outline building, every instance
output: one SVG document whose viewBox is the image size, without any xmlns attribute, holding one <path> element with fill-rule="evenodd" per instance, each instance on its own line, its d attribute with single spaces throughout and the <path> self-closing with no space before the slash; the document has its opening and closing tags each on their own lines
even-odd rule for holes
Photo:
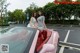
<svg viewBox="0 0 80 53">
<path fill-rule="evenodd" d="M 54 3 L 57 4 L 80 4 L 80 0 L 55 0 Z"/>
</svg>

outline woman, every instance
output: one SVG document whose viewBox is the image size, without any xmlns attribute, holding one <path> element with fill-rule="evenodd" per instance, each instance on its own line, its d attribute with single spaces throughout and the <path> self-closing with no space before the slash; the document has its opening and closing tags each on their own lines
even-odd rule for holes
<svg viewBox="0 0 80 53">
<path fill-rule="evenodd" d="M 27 27 L 36 28 L 37 28 L 37 20 L 36 22 L 37 18 L 37 14 L 35 13 L 33 13 L 29 23 L 27 26 Z"/>
<path fill-rule="evenodd" d="M 46 28 L 47 30 L 45 22 L 45 17 L 41 11 L 38 12 L 39 16 L 37 19 L 38 25 L 38 29 L 40 30 L 40 34 L 39 37 L 40 35 L 43 39 L 43 42 L 47 37 L 47 33 Z"/>
<path fill-rule="evenodd" d="M 41 45 L 44 40 L 45 42 L 46 37 L 47 39 L 47 34 L 45 22 L 45 17 L 41 11 L 38 12 L 39 16 L 37 19 L 38 27 L 37 27 L 39 30 L 38 41 L 37 42 L 36 49 Z M 38 52 L 38 51 L 37 50 L 37 52 Z"/>
<path fill-rule="evenodd" d="M 37 12 L 39 13 L 39 17 L 37 18 L 38 24 L 38 29 L 42 30 L 46 29 L 45 18 L 45 17 L 41 11 Z"/>
</svg>

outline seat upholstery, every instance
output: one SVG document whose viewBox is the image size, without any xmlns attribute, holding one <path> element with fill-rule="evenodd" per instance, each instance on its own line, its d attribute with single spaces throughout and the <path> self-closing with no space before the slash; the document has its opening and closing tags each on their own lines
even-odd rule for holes
<svg viewBox="0 0 80 53">
<path fill-rule="evenodd" d="M 41 50 L 41 48 L 43 47 L 44 44 L 47 43 L 48 40 L 48 41 L 51 35 L 53 33 L 50 31 L 49 30 L 46 30 L 46 32 L 44 32 L 44 36 L 43 36 L 45 39 L 42 38 L 41 36 L 42 36 L 41 32 L 39 33 L 39 37 L 38 36 L 37 45 L 36 45 L 36 51 L 38 52 L 39 50 Z M 46 32 L 48 33 L 45 35 Z M 46 37 L 47 36 L 47 37 Z"/>
<path fill-rule="evenodd" d="M 43 45 L 43 47 L 40 52 L 41 53 L 56 53 L 57 49 L 58 42 L 59 36 L 58 32 L 54 31 L 52 31 L 52 35 L 51 36 L 47 42 L 47 43 Z"/>
<path fill-rule="evenodd" d="M 52 44 L 44 44 L 42 50 L 41 49 L 40 53 L 45 53 L 49 52 L 53 53 L 53 52 L 55 48 L 56 47 Z"/>
</svg>

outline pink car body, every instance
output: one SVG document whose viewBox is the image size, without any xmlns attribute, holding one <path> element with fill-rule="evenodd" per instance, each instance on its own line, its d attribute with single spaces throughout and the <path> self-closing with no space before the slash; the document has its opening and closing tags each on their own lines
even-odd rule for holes
<svg viewBox="0 0 80 53">
<path fill-rule="evenodd" d="M 38 53 L 56 53 L 57 49 L 58 42 L 59 36 L 58 32 L 51 29 L 47 29 L 47 35 L 48 33 L 47 38 L 43 43 L 42 41 L 42 43 L 36 50 L 40 52 L 36 52 Z M 35 50 L 33 49 L 35 49 L 37 42 L 36 42 L 39 37 L 36 35 L 34 41 L 32 45 L 29 53 L 33 53 Z M 53 49 L 52 47 L 53 45 Z M 49 38 L 48 39 L 48 37 L 49 37 Z M 50 48 L 50 46 L 51 46 L 51 47 Z M 39 51 L 39 50 L 40 50 L 41 51 Z"/>
</svg>

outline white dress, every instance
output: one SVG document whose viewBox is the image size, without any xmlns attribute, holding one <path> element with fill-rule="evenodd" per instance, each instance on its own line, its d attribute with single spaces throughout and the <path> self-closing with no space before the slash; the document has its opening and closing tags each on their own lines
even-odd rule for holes
<svg viewBox="0 0 80 53">
<path fill-rule="evenodd" d="M 44 16 L 40 16 L 37 18 L 38 24 L 38 29 L 39 29 L 43 30 L 45 27 L 44 23 L 42 22 L 45 22 L 45 17 Z"/>
<path fill-rule="evenodd" d="M 36 19 L 33 17 L 31 17 L 29 24 L 26 26 L 29 27 L 33 28 L 36 22 Z"/>
</svg>

